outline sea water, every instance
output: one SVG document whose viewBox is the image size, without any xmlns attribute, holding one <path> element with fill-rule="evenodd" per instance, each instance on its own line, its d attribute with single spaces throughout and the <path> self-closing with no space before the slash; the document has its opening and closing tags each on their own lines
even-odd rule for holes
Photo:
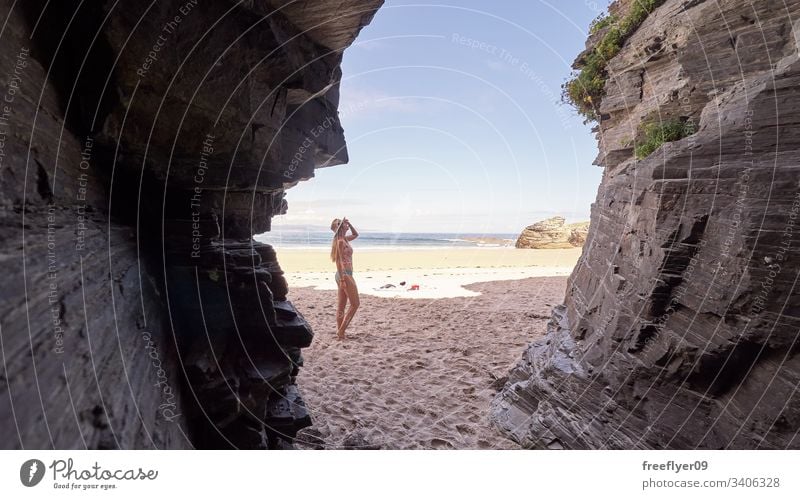
<svg viewBox="0 0 800 499">
<path fill-rule="evenodd" d="M 517 236 L 513 234 L 467 234 L 445 233 L 396 233 L 361 231 L 358 240 L 358 250 L 452 249 L 456 248 L 513 246 Z M 330 231 L 284 230 L 275 227 L 272 232 L 265 233 L 255 236 L 256 240 L 281 248 L 304 249 L 324 249 L 330 247 L 332 235 Z"/>
</svg>

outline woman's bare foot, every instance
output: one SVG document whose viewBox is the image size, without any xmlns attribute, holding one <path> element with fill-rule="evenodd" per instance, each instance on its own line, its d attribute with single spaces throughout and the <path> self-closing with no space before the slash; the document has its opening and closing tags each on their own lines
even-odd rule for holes
<svg viewBox="0 0 800 499">
<path fill-rule="evenodd" d="M 345 333 L 343 330 L 339 329 L 338 331 L 337 329 L 337 337 L 339 340 L 343 340 L 346 339 Z"/>
</svg>

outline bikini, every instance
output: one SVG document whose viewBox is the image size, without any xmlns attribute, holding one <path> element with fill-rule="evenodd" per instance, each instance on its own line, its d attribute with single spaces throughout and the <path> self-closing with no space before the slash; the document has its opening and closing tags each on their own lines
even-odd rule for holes
<svg viewBox="0 0 800 499">
<path fill-rule="evenodd" d="M 335 274 L 335 281 L 338 285 L 341 279 L 341 276 L 339 271 L 338 270 Z M 344 275 L 348 275 L 351 276 L 353 275 L 353 271 L 351 269 L 347 269 L 343 271 Z"/>
<path fill-rule="evenodd" d="M 351 267 L 343 270 L 341 272 L 337 270 L 335 274 L 335 281 L 338 285 L 341 279 L 343 273 L 344 275 L 353 276 L 352 263 L 352 257 L 353 251 L 352 246 L 345 240 L 346 246 L 343 248 L 341 262 L 342 260 L 342 266 L 347 266 Z"/>
</svg>

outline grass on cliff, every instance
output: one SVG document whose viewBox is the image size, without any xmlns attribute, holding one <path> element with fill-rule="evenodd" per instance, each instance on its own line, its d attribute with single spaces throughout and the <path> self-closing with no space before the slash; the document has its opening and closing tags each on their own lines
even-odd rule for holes
<svg viewBox="0 0 800 499">
<path fill-rule="evenodd" d="M 604 29 L 609 28 L 600 40 L 588 53 L 584 58 L 580 71 L 575 73 L 562 87 L 562 96 L 563 100 L 573 105 L 581 115 L 589 121 L 597 119 L 597 110 L 603 97 L 605 84 L 607 79 L 606 67 L 608 62 L 619 53 L 624 43 L 638 28 L 652 11 L 665 2 L 665 0 L 635 0 L 628 12 L 622 19 L 618 19 L 614 16 L 610 15 L 596 19 L 590 27 L 591 33 L 596 33 Z"/>
<path fill-rule="evenodd" d="M 635 148 L 635 154 L 637 159 L 644 159 L 657 149 L 664 143 L 679 140 L 695 133 L 695 125 L 692 121 L 672 120 L 670 121 L 646 123 L 643 127 L 644 138 Z"/>
<path fill-rule="evenodd" d="M 617 23 L 618 19 L 614 15 L 606 14 L 602 14 L 592 21 L 589 28 L 589 33 L 593 35 L 595 34 L 604 28 L 616 23 Z"/>
</svg>

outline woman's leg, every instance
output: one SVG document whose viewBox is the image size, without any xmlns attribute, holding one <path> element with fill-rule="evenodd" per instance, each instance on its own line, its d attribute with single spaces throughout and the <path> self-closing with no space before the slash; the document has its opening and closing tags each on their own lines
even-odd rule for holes
<svg viewBox="0 0 800 499">
<path fill-rule="evenodd" d="M 340 329 L 340 338 L 344 338 L 345 332 L 360 305 L 360 300 L 356 283 L 353 277 L 348 275 L 341 277 L 346 284 L 346 288 L 345 292 L 350 303 L 350 307 L 346 314 L 342 325 Z"/>
<path fill-rule="evenodd" d="M 347 298 L 346 287 L 345 283 L 340 281 L 338 288 L 338 292 L 336 313 L 337 331 L 337 335 L 342 336 L 341 331 L 345 316 L 345 309 L 347 302 Z"/>
</svg>

